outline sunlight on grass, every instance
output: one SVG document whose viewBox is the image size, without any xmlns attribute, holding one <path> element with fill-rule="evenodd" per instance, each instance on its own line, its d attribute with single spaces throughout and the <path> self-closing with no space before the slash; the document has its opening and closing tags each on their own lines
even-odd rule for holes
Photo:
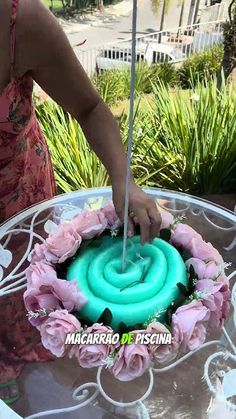
<svg viewBox="0 0 236 419">
<path fill-rule="evenodd" d="M 59 10 L 63 8 L 61 0 L 54 0 L 53 2 L 53 10 Z M 48 7 L 52 5 L 51 4 L 52 2 L 49 0 L 43 0 L 41 1 L 45 4 L 44 5 Z"/>
<path fill-rule="evenodd" d="M 115 117 L 120 117 L 123 112 L 128 113 L 130 104 L 129 99 L 125 99 L 125 100 L 119 102 L 110 107 L 110 108 Z M 153 94 L 144 94 L 137 97 L 136 96 L 135 102 L 136 106 L 139 102 L 139 108 L 142 112 L 146 112 L 144 111 L 147 110 L 147 101 L 149 104 L 153 104 Z M 183 100 L 188 101 L 190 96 L 191 95 L 189 90 L 178 90 L 178 94 L 180 94 L 183 99 Z M 176 94 L 175 90 L 170 90 L 170 95 L 173 95 L 173 99 L 174 98 Z"/>
</svg>

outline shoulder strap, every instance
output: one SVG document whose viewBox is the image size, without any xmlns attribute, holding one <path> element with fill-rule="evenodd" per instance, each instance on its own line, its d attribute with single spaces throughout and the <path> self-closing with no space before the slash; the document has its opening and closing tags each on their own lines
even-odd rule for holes
<svg viewBox="0 0 236 419">
<path fill-rule="evenodd" d="M 14 71 L 15 54 L 16 40 L 16 25 L 17 9 L 19 1 L 20 0 L 12 0 L 11 18 L 10 27 L 10 39 L 11 65 L 11 77 L 13 77 Z"/>
</svg>

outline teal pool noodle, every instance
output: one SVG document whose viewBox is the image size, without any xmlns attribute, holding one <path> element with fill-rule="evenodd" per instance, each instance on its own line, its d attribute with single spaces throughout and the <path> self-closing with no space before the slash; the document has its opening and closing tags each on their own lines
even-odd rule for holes
<svg viewBox="0 0 236 419">
<path fill-rule="evenodd" d="M 79 316 L 88 318 L 95 323 L 103 312 L 105 308 L 109 308 L 113 317 L 111 325 L 115 330 L 120 322 L 130 326 L 140 323 L 144 323 L 158 313 L 157 320 L 163 321 L 166 309 L 180 294 L 177 285 L 178 281 L 187 286 L 187 271 L 183 259 L 175 247 L 161 239 L 157 238 L 150 244 L 146 243 L 143 247 L 140 243 L 140 236 L 135 236 L 128 241 L 127 252 L 127 270 L 122 274 L 122 255 L 123 237 L 113 238 L 109 236 L 101 237 L 101 244 L 97 247 L 89 247 L 81 252 L 68 268 L 67 280 L 75 280 L 82 291 L 89 300 L 79 312 Z"/>
</svg>

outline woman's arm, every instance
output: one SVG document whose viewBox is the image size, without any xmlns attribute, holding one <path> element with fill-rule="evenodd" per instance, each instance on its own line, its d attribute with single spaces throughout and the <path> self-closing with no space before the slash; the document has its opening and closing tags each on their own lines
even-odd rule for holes
<svg viewBox="0 0 236 419">
<path fill-rule="evenodd" d="M 108 171 L 111 180 L 113 191 L 113 199 L 117 213 L 121 219 L 123 218 L 126 168 L 126 155 L 115 118 L 93 87 L 88 77 L 79 62 L 66 36 L 54 16 L 41 4 L 40 0 L 21 0 L 18 13 L 17 39 L 19 40 L 19 47 L 17 51 L 17 62 L 21 64 L 21 74 L 30 71 L 35 81 L 59 104 L 74 117 L 78 120 L 89 143 Z M 136 215 L 141 227 L 142 243 L 151 240 L 159 233 L 160 218 L 154 201 L 145 194 L 132 180 L 130 191 L 130 208 Z M 130 229 L 132 225 L 130 220 Z"/>
</svg>

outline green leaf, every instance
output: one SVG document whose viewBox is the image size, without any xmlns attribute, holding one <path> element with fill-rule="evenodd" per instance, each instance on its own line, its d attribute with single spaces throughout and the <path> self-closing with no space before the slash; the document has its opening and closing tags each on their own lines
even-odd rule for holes
<svg viewBox="0 0 236 419">
<path fill-rule="evenodd" d="M 177 283 L 177 286 L 180 292 L 183 296 L 188 296 L 188 292 L 186 287 L 181 283 L 179 283 L 181 282 Z"/>
<path fill-rule="evenodd" d="M 167 326 L 170 326 L 171 325 L 171 321 L 173 312 L 172 311 L 172 307 L 169 307 L 166 312 L 166 322 Z"/>
<path fill-rule="evenodd" d="M 170 230 L 165 228 L 166 229 L 161 229 L 160 232 L 160 238 L 165 241 L 169 242 L 171 237 L 171 232 Z"/>
<path fill-rule="evenodd" d="M 109 308 L 105 308 L 101 315 L 100 316 L 97 321 L 97 323 L 102 323 L 107 326 L 111 326 L 110 325 L 112 321 L 112 313 Z"/>
<path fill-rule="evenodd" d="M 127 326 L 124 322 L 120 322 L 117 327 L 117 331 L 121 334 L 126 333 L 127 331 Z"/>
<path fill-rule="evenodd" d="M 189 276 L 190 274 L 189 278 L 192 279 L 198 279 L 197 273 L 196 275 L 194 268 L 193 269 L 193 265 L 190 265 L 189 270 Z"/>
</svg>

